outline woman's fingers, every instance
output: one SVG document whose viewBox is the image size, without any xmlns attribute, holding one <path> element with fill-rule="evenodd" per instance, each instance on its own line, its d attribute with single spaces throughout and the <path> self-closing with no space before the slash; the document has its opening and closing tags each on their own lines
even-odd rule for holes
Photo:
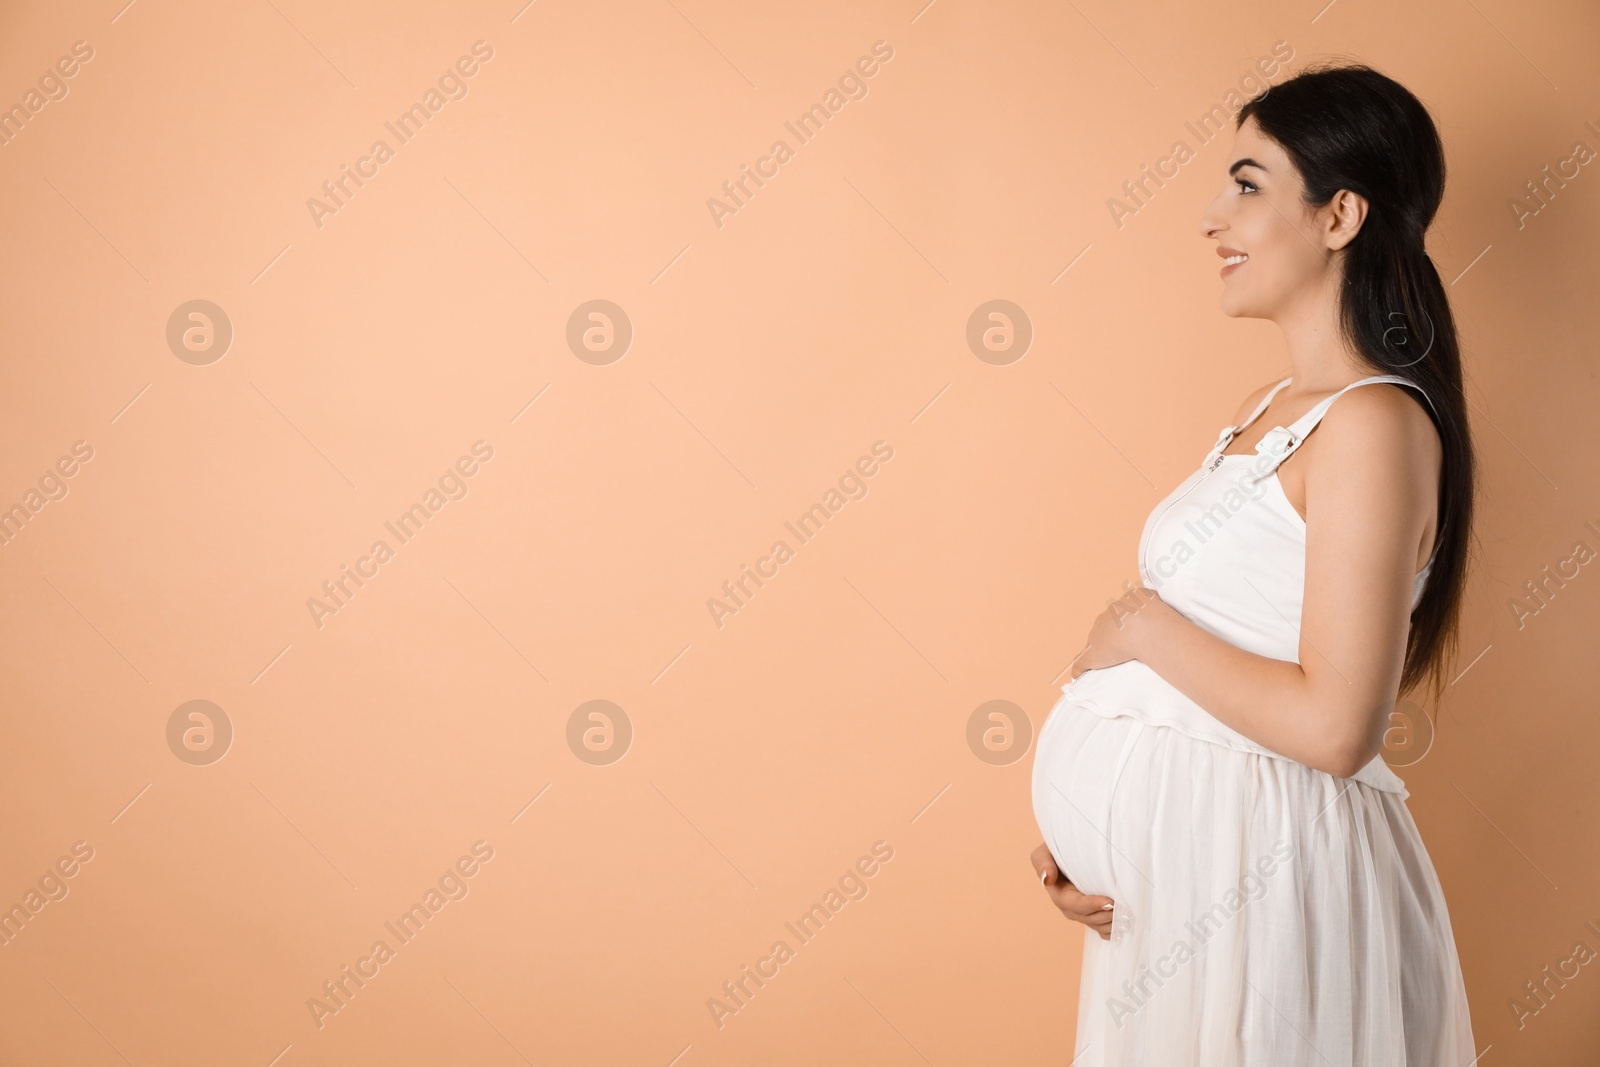
<svg viewBox="0 0 1600 1067">
<path fill-rule="evenodd" d="M 1081 893 L 1072 883 L 1063 880 L 1047 888 L 1057 906 L 1081 921 L 1106 917 L 1112 914 L 1111 899 L 1101 895 L 1090 895 Z"/>
<path fill-rule="evenodd" d="M 1040 877 L 1043 884 L 1048 884 L 1060 875 L 1047 844 L 1042 842 L 1030 853 L 1030 863 Z"/>
<path fill-rule="evenodd" d="M 1104 940 L 1109 940 L 1114 913 L 1113 901 L 1107 896 L 1082 893 L 1062 874 L 1046 844 L 1042 843 L 1030 854 L 1030 860 L 1052 901 L 1067 918 L 1082 923 L 1099 934 Z"/>
<path fill-rule="evenodd" d="M 1082 894 L 1070 882 L 1062 881 L 1057 884 L 1046 887 L 1052 900 L 1066 917 L 1097 929 L 1109 928 L 1114 916 L 1114 909 L 1109 898 L 1098 895 Z"/>
</svg>

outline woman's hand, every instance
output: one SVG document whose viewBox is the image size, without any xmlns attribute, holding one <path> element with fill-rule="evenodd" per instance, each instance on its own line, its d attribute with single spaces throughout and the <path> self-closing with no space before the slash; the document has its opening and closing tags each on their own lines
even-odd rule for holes
<svg viewBox="0 0 1600 1067">
<path fill-rule="evenodd" d="M 1067 918 L 1081 923 L 1098 933 L 1103 940 L 1109 940 L 1113 916 L 1113 903 L 1109 897 L 1083 894 L 1062 876 L 1047 845 L 1043 842 L 1031 853 L 1030 860 L 1052 902 Z"/>
<path fill-rule="evenodd" d="M 1153 613 L 1172 610 L 1159 596 L 1155 590 L 1129 583 L 1124 596 L 1112 602 L 1095 620 L 1090 629 L 1086 648 L 1073 663 L 1070 676 L 1074 680 L 1085 671 L 1112 666 L 1139 657 L 1140 642 Z"/>
</svg>

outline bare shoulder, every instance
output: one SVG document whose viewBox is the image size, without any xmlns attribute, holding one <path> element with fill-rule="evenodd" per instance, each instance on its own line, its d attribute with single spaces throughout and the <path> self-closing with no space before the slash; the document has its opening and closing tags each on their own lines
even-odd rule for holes
<svg viewBox="0 0 1600 1067">
<path fill-rule="evenodd" d="M 1249 394 L 1239 407 L 1231 421 L 1231 425 L 1238 425 L 1244 422 L 1251 414 L 1262 400 L 1282 379 L 1277 379 L 1261 386 Z"/>
<path fill-rule="evenodd" d="M 1410 479 L 1430 480 L 1436 477 L 1442 461 L 1442 442 L 1425 408 L 1427 401 L 1416 389 L 1381 381 L 1346 391 L 1330 406 L 1313 437 L 1322 436 L 1320 453 L 1369 469 L 1394 469 Z"/>
</svg>

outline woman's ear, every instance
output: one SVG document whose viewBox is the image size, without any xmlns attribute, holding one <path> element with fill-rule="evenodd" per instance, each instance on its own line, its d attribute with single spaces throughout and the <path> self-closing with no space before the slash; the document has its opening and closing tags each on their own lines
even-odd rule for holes
<svg viewBox="0 0 1600 1067">
<path fill-rule="evenodd" d="M 1367 199 L 1349 190 L 1338 190 L 1323 210 L 1328 221 L 1324 241 L 1330 251 L 1336 251 L 1346 246 L 1359 232 L 1367 216 L 1369 205 Z"/>
</svg>

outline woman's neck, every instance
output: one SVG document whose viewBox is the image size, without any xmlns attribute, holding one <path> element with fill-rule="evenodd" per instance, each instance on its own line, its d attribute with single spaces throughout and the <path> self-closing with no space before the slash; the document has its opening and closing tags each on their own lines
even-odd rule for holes
<svg viewBox="0 0 1600 1067">
<path fill-rule="evenodd" d="M 1339 325 L 1337 291 L 1330 287 L 1287 309 L 1274 319 L 1284 334 L 1293 380 L 1288 390 L 1299 395 L 1332 392 L 1372 373 L 1349 347 Z"/>
</svg>

